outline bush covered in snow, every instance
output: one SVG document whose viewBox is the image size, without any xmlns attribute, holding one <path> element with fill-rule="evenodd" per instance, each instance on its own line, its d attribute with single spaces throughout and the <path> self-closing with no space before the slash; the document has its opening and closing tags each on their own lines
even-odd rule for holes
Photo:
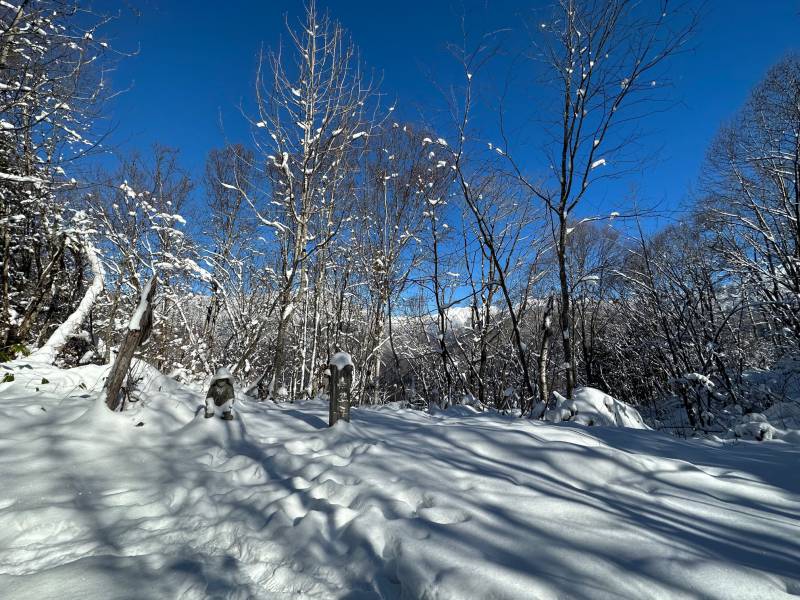
<svg viewBox="0 0 800 600">
<path fill-rule="evenodd" d="M 589 426 L 622 427 L 636 429 L 649 429 L 637 410 L 631 406 L 612 397 L 597 389 L 588 387 L 583 387 L 575 390 L 573 400 L 569 400 L 554 391 L 554 395 L 557 399 L 556 407 L 545 412 L 544 419 L 554 423 L 569 421 Z"/>
<path fill-rule="evenodd" d="M 760 441 L 765 441 L 775 439 L 780 439 L 788 441 L 800 441 L 800 402 L 779 402 L 762 412 L 752 412 L 741 415 L 736 423 L 729 427 L 726 437 Z"/>
</svg>

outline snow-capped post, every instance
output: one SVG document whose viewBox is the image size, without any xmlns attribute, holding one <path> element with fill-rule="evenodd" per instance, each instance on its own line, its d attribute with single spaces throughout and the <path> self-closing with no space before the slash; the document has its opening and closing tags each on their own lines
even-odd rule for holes
<svg viewBox="0 0 800 600">
<path fill-rule="evenodd" d="M 354 366 L 350 354 L 343 352 L 338 352 L 332 356 L 329 365 L 329 426 L 333 426 L 340 419 L 349 422 Z"/>
<path fill-rule="evenodd" d="M 227 420 L 233 420 L 233 405 L 235 393 L 233 377 L 227 368 L 222 367 L 217 370 L 210 383 L 205 402 L 205 418 L 210 418 L 214 416 L 216 407 L 222 412 L 222 419 Z"/>
<path fill-rule="evenodd" d="M 149 336 L 152 326 L 153 299 L 155 295 L 157 278 L 155 274 L 146 285 L 142 291 L 138 305 L 129 323 L 127 332 L 109 374 L 106 384 L 106 404 L 110 410 L 115 411 L 119 408 L 120 400 L 120 391 L 127 375 L 135 351 Z"/>
</svg>

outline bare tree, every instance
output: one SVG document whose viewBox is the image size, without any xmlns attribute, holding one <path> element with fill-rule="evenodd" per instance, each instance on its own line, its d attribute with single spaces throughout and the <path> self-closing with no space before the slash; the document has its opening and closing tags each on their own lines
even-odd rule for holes
<svg viewBox="0 0 800 600">
<path fill-rule="evenodd" d="M 169 371 L 196 370 L 195 361 L 204 362 L 205 354 L 196 354 L 201 345 L 196 337 L 195 314 L 197 303 L 192 287 L 194 280 L 208 278 L 208 272 L 199 266 L 197 249 L 182 212 L 189 210 L 188 203 L 193 187 L 192 181 L 178 163 L 178 151 L 157 145 L 149 158 L 136 155 L 124 160 L 117 173 L 97 175 L 103 180 L 84 201 L 94 226 L 101 236 L 100 248 L 106 272 L 112 283 L 107 290 L 107 305 L 97 320 L 97 324 L 108 344 L 117 341 L 121 336 L 117 321 L 131 312 L 145 284 L 155 273 L 159 273 L 160 303 L 156 308 L 156 318 L 147 351 L 158 367 Z"/>
<path fill-rule="evenodd" d="M 492 59 L 493 48 L 481 45 L 471 53 L 456 49 L 455 53 L 460 60 L 464 78 L 463 102 L 451 106 L 457 140 L 448 154 L 455 177 L 456 194 L 468 210 L 474 220 L 483 253 L 489 262 L 492 275 L 491 286 L 496 286 L 503 298 L 511 326 L 512 345 L 521 373 L 523 403 L 521 407 L 524 414 L 531 410 L 536 393 L 529 363 L 529 354 L 521 329 L 521 321 L 527 305 L 528 291 L 534 280 L 540 276 L 535 267 L 538 263 L 539 253 L 535 241 L 526 240 L 533 248 L 532 256 L 526 257 L 530 261 L 529 278 L 521 302 L 515 302 L 512 287 L 513 271 L 519 266 L 517 252 L 527 228 L 534 219 L 520 200 L 516 191 L 503 177 L 503 173 L 492 160 L 470 160 L 469 148 L 474 136 L 469 126 L 473 105 L 473 77 Z"/>
<path fill-rule="evenodd" d="M 566 256 L 571 217 L 584 201 L 593 184 L 603 177 L 624 172 L 623 160 L 635 139 L 636 132 L 632 125 L 653 109 L 654 92 L 660 88 L 658 67 L 670 56 L 681 50 L 694 28 L 695 18 L 685 7 L 673 7 L 673 3 L 665 0 L 656 4 L 644 4 L 631 0 L 560 0 L 551 21 L 541 23 L 535 29 L 543 35 L 542 41 L 534 41 L 530 58 L 544 64 L 549 74 L 545 88 L 557 93 L 553 111 L 552 145 L 544 151 L 550 174 L 538 180 L 527 174 L 518 161 L 509 154 L 509 140 L 503 131 L 505 145 L 500 151 L 507 156 L 519 179 L 546 208 L 551 219 L 557 258 L 560 294 L 559 311 L 566 396 L 571 399 L 576 382 L 576 370 L 572 339 L 573 331 L 571 298 Z M 689 18 L 686 24 L 676 23 L 675 12 L 685 12 Z"/>
<path fill-rule="evenodd" d="M 370 122 L 366 117 L 367 103 L 372 93 L 372 82 L 362 76 L 356 49 L 339 24 L 317 10 L 314 0 L 306 5 L 304 20 L 298 29 L 289 28 L 289 55 L 281 48 L 261 56 L 256 83 L 258 118 L 253 122 L 257 149 L 266 159 L 264 171 L 269 183 L 267 188 L 240 181 L 221 182 L 242 194 L 260 224 L 273 236 L 280 259 L 276 275 L 279 291 L 273 305 L 278 319 L 268 392 L 272 397 L 287 389 L 286 375 L 288 334 L 295 310 L 308 284 L 307 269 L 309 258 L 329 244 L 339 229 L 337 208 L 352 192 L 352 177 L 358 163 L 357 156 L 370 134 Z"/>
<path fill-rule="evenodd" d="M 770 333 L 777 346 L 796 351 L 800 346 L 800 223 L 800 56 L 792 55 L 775 65 L 753 92 L 745 106 L 729 125 L 722 128 L 710 153 L 705 185 L 708 195 L 705 207 L 709 208 L 719 236 L 719 247 L 733 271 L 740 276 L 742 285 L 752 289 L 761 302 L 757 310 L 770 325 Z"/>
<path fill-rule="evenodd" d="M 393 122 L 376 129 L 370 143 L 370 151 L 365 157 L 365 175 L 363 186 L 362 202 L 359 208 L 361 223 L 356 238 L 369 293 L 369 314 L 364 345 L 365 356 L 361 360 L 367 377 L 361 379 L 372 388 L 372 402 L 378 402 L 384 357 L 389 349 L 398 376 L 402 370 L 392 334 L 392 304 L 406 287 L 413 271 L 419 266 L 423 253 L 417 242 L 425 223 L 426 199 L 433 193 L 441 193 L 441 174 L 430 170 L 429 150 L 422 141 L 425 136 L 412 127 Z M 403 377 L 399 376 L 400 387 L 404 389 Z M 428 183 L 433 183 L 436 189 L 432 191 Z"/>
<path fill-rule="evenodd" d="M 207 365 L 231 365 L 235 374 L 238 368 L 247 376 L 253 367 L 262 370 L 266 368 L 266 361 L 255 361 L 255 365 L 250 364 L 252 353 L 247 353 L 246 349 L 256 347 L 261 338 L 261 325 L 267 320 L 262 310 L 273 290 L 271 279 L 263 276 L 262 257 L 256 248 L 257 228 L 245 200 L 245 196 L 253 193 L 252 187 L 258 182 L 253 152 L 240 145 L 229 145 L 220 150 L 211 150 L 206 162 L 205 185 L 209 211 L 204 227 L 204 232 L 209 241 L 201 252 L 203 263 L 208 265 L 209 276 L 205 282 L 209 294 L 198 336 L 201 341 L 201 351 L 206 357 L 204 361 Z M 243 188 L 244 194 L 224 182 L 235 182 Z M 205 372 L 211 376 L 210 368 Z"/>
</svg>

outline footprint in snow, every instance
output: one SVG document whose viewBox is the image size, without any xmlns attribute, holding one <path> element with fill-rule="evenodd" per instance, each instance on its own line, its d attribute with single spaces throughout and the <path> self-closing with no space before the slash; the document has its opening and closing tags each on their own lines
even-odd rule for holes
<svg viewBox="0 0 800 600">
<path fill-rule="evenodd" d="M 299 476 L 295 476 L 290 479 L 290 483 L 292 487 L 296 490 L 305 490 L 311 487 L 312 483 L 304 478 Z"/>
<path fill-rule="evenodd" d="M 322 450 L 325 444 L 320 438 L 312 438 L 307 440 L 293 440 L 285 443 L 284 446 L 287 452 L 293 455 L 301 456 L 318 452 Z"/>
<path fill-rule="evenodd" d="M 420 518 L 439 524 L 452 524 L 465 522 L 470 519 L 469 515 L 461 509 L 445 507 L 430 507 L 418 509 L 418 514 Z"/>
</svg>

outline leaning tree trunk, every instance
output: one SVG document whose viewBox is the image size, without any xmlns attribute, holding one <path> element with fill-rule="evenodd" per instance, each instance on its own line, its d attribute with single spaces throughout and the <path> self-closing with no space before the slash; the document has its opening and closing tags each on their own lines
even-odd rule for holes
<svg viewBox="0 0 800 600">
<path fill-rule="evenodd" d="M 105 273 L 102 264 L 92 243 L 88 239 L 82 244 L 93 273 L 93 282 L 84 295 L 77 309 L 55 330 L 42 347 L 33 354 L 32 358 L 52 364 L 58 354 L 70 338 L 78 329 L 87 317 L 97 298 L 103 289 Z"/>
<path fill-rule="evenodd" d="M 141 294 L 138 306 L 128 326 L 128 330 L 109 374 L 106 384 L 106 404 L 110 410 L 115 411 L 119 408 L 120 400 L 120 391 L 127 375 L 135 351 L 149 336 L 152 326 L 152 309 L 156 286 L 156 276 L 153 276 L 145 287 Z"/>
</svg>

